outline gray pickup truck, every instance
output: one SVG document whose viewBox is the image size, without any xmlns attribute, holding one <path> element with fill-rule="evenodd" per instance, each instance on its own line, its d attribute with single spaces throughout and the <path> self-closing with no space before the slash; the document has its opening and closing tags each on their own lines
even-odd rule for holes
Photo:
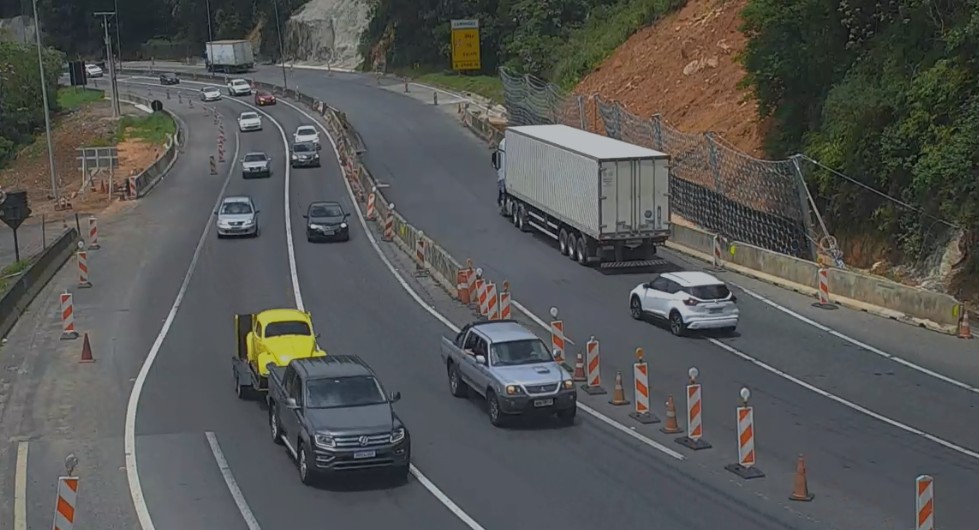
<svg viewBox="0 0 979 530">
<path fill-rule="evenodd" d="M 510 320 L 471 323 L 464 327 L 454 339 L 442 337 L 441 358 L 446 367 L 450 390 L 454 397 L 468 398 L 470 390 L 486 398 L 490 420 L 494 426 L 502 426 L 510 416 L 525 414 L 554 414 L 566 424 L 573 424 L 577 407 L 577 395 L 572 379 L 554 359 L 552 354 L 541 339 L 517 322 Z"/>
<path fill-rule="evenodd" d="M 392 470 L 400 480 L 406 480 L 410 470 L 410 435 L 391 405 L 401 399 L 398 392 L 388 395 L 371 368 L 359 357 L 352 355 L 327 355 L 329 356 L 293 360 L 285 367 L 269 366 L 268 391 L 267 395 L 270 431 L 273 441 L 284 445 L 297 461 L 301 480 L 305 485 L 314 484 L 318 478 L 347 471 Z"/>
</svg>

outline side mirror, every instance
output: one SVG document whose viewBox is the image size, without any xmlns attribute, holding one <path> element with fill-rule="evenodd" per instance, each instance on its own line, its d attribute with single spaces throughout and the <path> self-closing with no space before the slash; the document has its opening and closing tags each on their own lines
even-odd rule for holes
<svg viewBox="0 0 979 530">
<path fill-rule="evenodd" d="M 317 151 L 318 151 L 322 150 L 322 146 L 321 144 L 317 144 Z"/>
<path fill-rule="evenodd" d="M 476 363 L 485 366 L 487 363 L 486 357 L 483 355 L 476 355 L 475 358 Z"/>
<path fill-rule="evenodd" d="M 498 156 L 498 152 L 494 151 L 491 155 L 491 164 L 495 169 L 499 169 Z"/>
<path fill-rule="evenodd" d="M 261 212 L 261 210 L 256 209 L 255 212 L 255 214 L 257 214 Z"/>
<path fill-rule="evenodd" d="M 401 397 L 401 393 L 397 391 L 396 391 L 391 394 L 390 400 L 392 403 L 400 401 Z"/>
<path fill-rule="evenodd" d="M 302 216 L 304 219 L 308 219 L 309 217 L 307 214 L 303 214 Z"/>
<path fill-rule="evenodd" d="M 287 409 L 291 410 L 295 410 L 299 408 L 299 407 L 295 399 L 296 398 L 288 397 L 290 398 L 286 398 L 285 404 Z"/>
<path fill-rule="evenodd" d="M 645 282 L 647 283 L 643 284 L 644 289 L 648 289 L 647 290 L 651 288 L 651 282 Z"/>
<path fill-rule="evenodd" d="M 320 333 L 316 333 L 314 337 L 314 338 L 319 339 L 321 335 Z"/>
<path fill-rule="evenodd" d="M 218 215 L 218 211 L 214 211 L 213 213 L 214 215 Z"/>
<path fill-rule="evenodd" d="M 351 214 L 349 213 L 345 213 L 343 217 L 345 218 L 343 219 L 345 219 L 349 218 Z"/>
</svg>

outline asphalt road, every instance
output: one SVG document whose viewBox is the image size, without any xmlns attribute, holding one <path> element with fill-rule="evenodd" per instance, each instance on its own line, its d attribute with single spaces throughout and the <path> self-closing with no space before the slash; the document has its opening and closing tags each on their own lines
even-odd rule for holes
<svg viewBox="0 0 979 530">
<path fill-rule="evenodd" d="M 550 425 L 502 430 L 491 427 L 479 403 L 451 399 L 438 355 L 438 339 L 449 331 L 406 296 L 356 227 L 350 243 L 313 245 L 304 240 L 301 215 L 310 200 L 347 199 L 336 162 L 325 155 L 323 168 L 292 171 L 290 200 L 298 276 L 306 309 L 311 311 L 327 351 L 359 353 L 378 370 L 387 387 L 405 395 L 397 407 L 413 434 L 413 463 L 440 489 L 485 528 L 534 527 L 668 527 L 770 529 L 805 528 L 811 523 L 775 502 L 746 493 L 717 471 L 670 459 L 586 416 L 570 429 Z M 350 488 L 315 489 L 302 486 L 288 454 L 268 439 L 267 414 L 259 403 L 238 401 L 233 392 L 230 362 L 232 314 L 294 304 L 283 219 L 284 153 L 278 131 L 266 120 L 265 131 L 241 135 L 241 151 L 262 149 L 277 162 L 272 179 L 244 181 L 234 174 L 226 194 L 249 193 L 261 208 L 262 235 L 256 239 L 218 240 L 212 235 L 206 242 L 182 305 L 144 389 L 137 425 L 140 470 L 146 498 L 157 528 L 236 528 L 244 526 L 218 485 L 217 470 L 201 433 L 214 431 L 247 502 L 262 527 L 334 525 L 361 528 L 408 525 L 418 528 L 464 528 L 463 524 L 415 479 L 401 487 L 369 482 Z M 305 121 L 283 104 L 265 109 L 289 132 Z"/>
<path fill-rule="evenodd" d="M 373 77 L 295 70 L 290 77 L 302 90 L 344 111 L 367 145 L 366 162 L 376 177 L 392 185 L 386 192 L 402 214 L 458 257 L 471 257 L 494 279 L 510 281 L 517 299 L 542 316 L 551 305 L 559 307 L 570 336 L 580 344 L 592 333 L 602 340 L 606 381 L 617 368 L 627 368 L 633 348 L 644 346 L 653 365 L 653 396 L 659 403 L 667 392 L 680 394 L 688 366 L 697 365 L 706 390 L 704 420 L 708 434 L 725 458 L 734 453 L 734 406 L 740 386 L 752 387 L 758 427 L 759 465 L 774 474 L 789 475 L 798 453 L 806 453 L 811 480 L 872 521 L 899 521 L 911 511 L 911 483 L 919 473 L 933 474 L 945 487 L 941 497 L 945 524 L 967 527 L 977 514 L 968 492 L 979 486 L 978 461 L 816 394 L 701 339 L 676 339 L 654 326 L 628 320 L 625 293 L 643 279 L 634 275 L 612 276 L 581 268 L 560 256 L 547 243 L 519 233 L 495 213 L 495 183 L 486 146 L 461 130 L 448 113 L 434 112 L 432 106 L 393 91 L 378 89 Z M 962 419 L 973 417 L 979 396 L 888 360 L 791 317 L 745 294 L 739 297 L 743 317 L 738 336 L 720 339 L 723 343 L 814 386 L 901 423 L 973 450 L 979 449 L 979 427 Z M 975 364 L 969 356 L 972 344 L 845 310 L 824 314 L 808 307 L 808 300 L 734 275 L 725 277 L 833 326 L 867 344 L 977 384 Z M 265 67 L 250 77 L 278 83 L 279 70 Z M 667 252 L 668 259 L 682 266 L 700 266 Z M 704 461 L 718 457 L 696 455 Z"/>
</svg>

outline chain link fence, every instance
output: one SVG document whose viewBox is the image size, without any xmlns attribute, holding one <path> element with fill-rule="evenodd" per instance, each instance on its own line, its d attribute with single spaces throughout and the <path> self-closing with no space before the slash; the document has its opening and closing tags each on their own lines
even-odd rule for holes
<svg viewBox="0 0 979 530">
<path fill-rule="evenodd" d="M 777 161 L 760 160 L 738 150 L 713 133 L 699 134 L 685 133 L 671 126 L 659 114 L 644 119 L 631 113 L 618 103 L 595 96 L 571 95 L 530 75 L 520 75 L 501 69 L 505 101 L 512 125 L 564 124 L 671 154 L 671 184 L 672 222 L 701 228 L 718 234 L 728 241 L 739 241 L 791 256 L 813 260 L 819 254 L 838 255 L 826 231 L 805 184 L 801 157 Z"/>
</svg>

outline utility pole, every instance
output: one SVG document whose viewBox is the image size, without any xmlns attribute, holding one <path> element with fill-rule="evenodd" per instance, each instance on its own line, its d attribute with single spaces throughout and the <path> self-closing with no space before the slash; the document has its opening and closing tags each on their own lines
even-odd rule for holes
<svg viewBox="0 0 979 530">
<path fill-rule="evenodd" d="M 117 14 L 114 12 L 95 12 L 93 16 L 102 17 L 103 21 L 105 48 L 106 46 L 107 65 L 109 70 L 111 98 L 112 109 L 114 118 L 118 118 L 121 113 L 120 104 L 118 96 L 118 87 L 116 80 L 115 64 L 112 44 L 109 33 L 109 18 L 113 17 Z"/>
<path fill-rule="evenodd" d="M 211 17 L 211 10 L 209 0 L 205 0 L 205 4 L 207 12 L 208 41 L 207 58 L 207 62 L 213 62 L 213 37 Z M 208 71 L 210 71 L 213 77 L 213 68 L 207 68 Z"/>
<path fill-rule="evenodd" d="M 52 136 L 50 115 L 44 66 L 43 60 L 42 45 L 40 33 L 40 22 L 37 11 L 37 0 L 32 0 L 36 42 L 37 48 L 42 97 L 43 111 L 45 122 L 46 141 L 47 145 L 52 193 L 52 198 L 56 200 L 60 198 L 58 190 L 55 164 L 54 157 L 54 149 Z"/>
<path fill-rule="evenodd" d="M 271 0 L 273 6 L 278 36 L 279 49 L 280 55 L 280 60 L 283 78 L 283 89 L 288 91 L 287 75 L 286 70 L 283 37 L 280 24 L 277 0 Z"/>
<path fill-rule="evenodd" d="M 116 23 L 115 27 L 116 39 L 116 47 L 117 53 L 119 60 L 119 67 L 122 68 L 123 66 L 120 31 L 120 23 L 118 15 L 118 0 L 114 0 L 114 9 L 116 13 Z"/>
</svg>

